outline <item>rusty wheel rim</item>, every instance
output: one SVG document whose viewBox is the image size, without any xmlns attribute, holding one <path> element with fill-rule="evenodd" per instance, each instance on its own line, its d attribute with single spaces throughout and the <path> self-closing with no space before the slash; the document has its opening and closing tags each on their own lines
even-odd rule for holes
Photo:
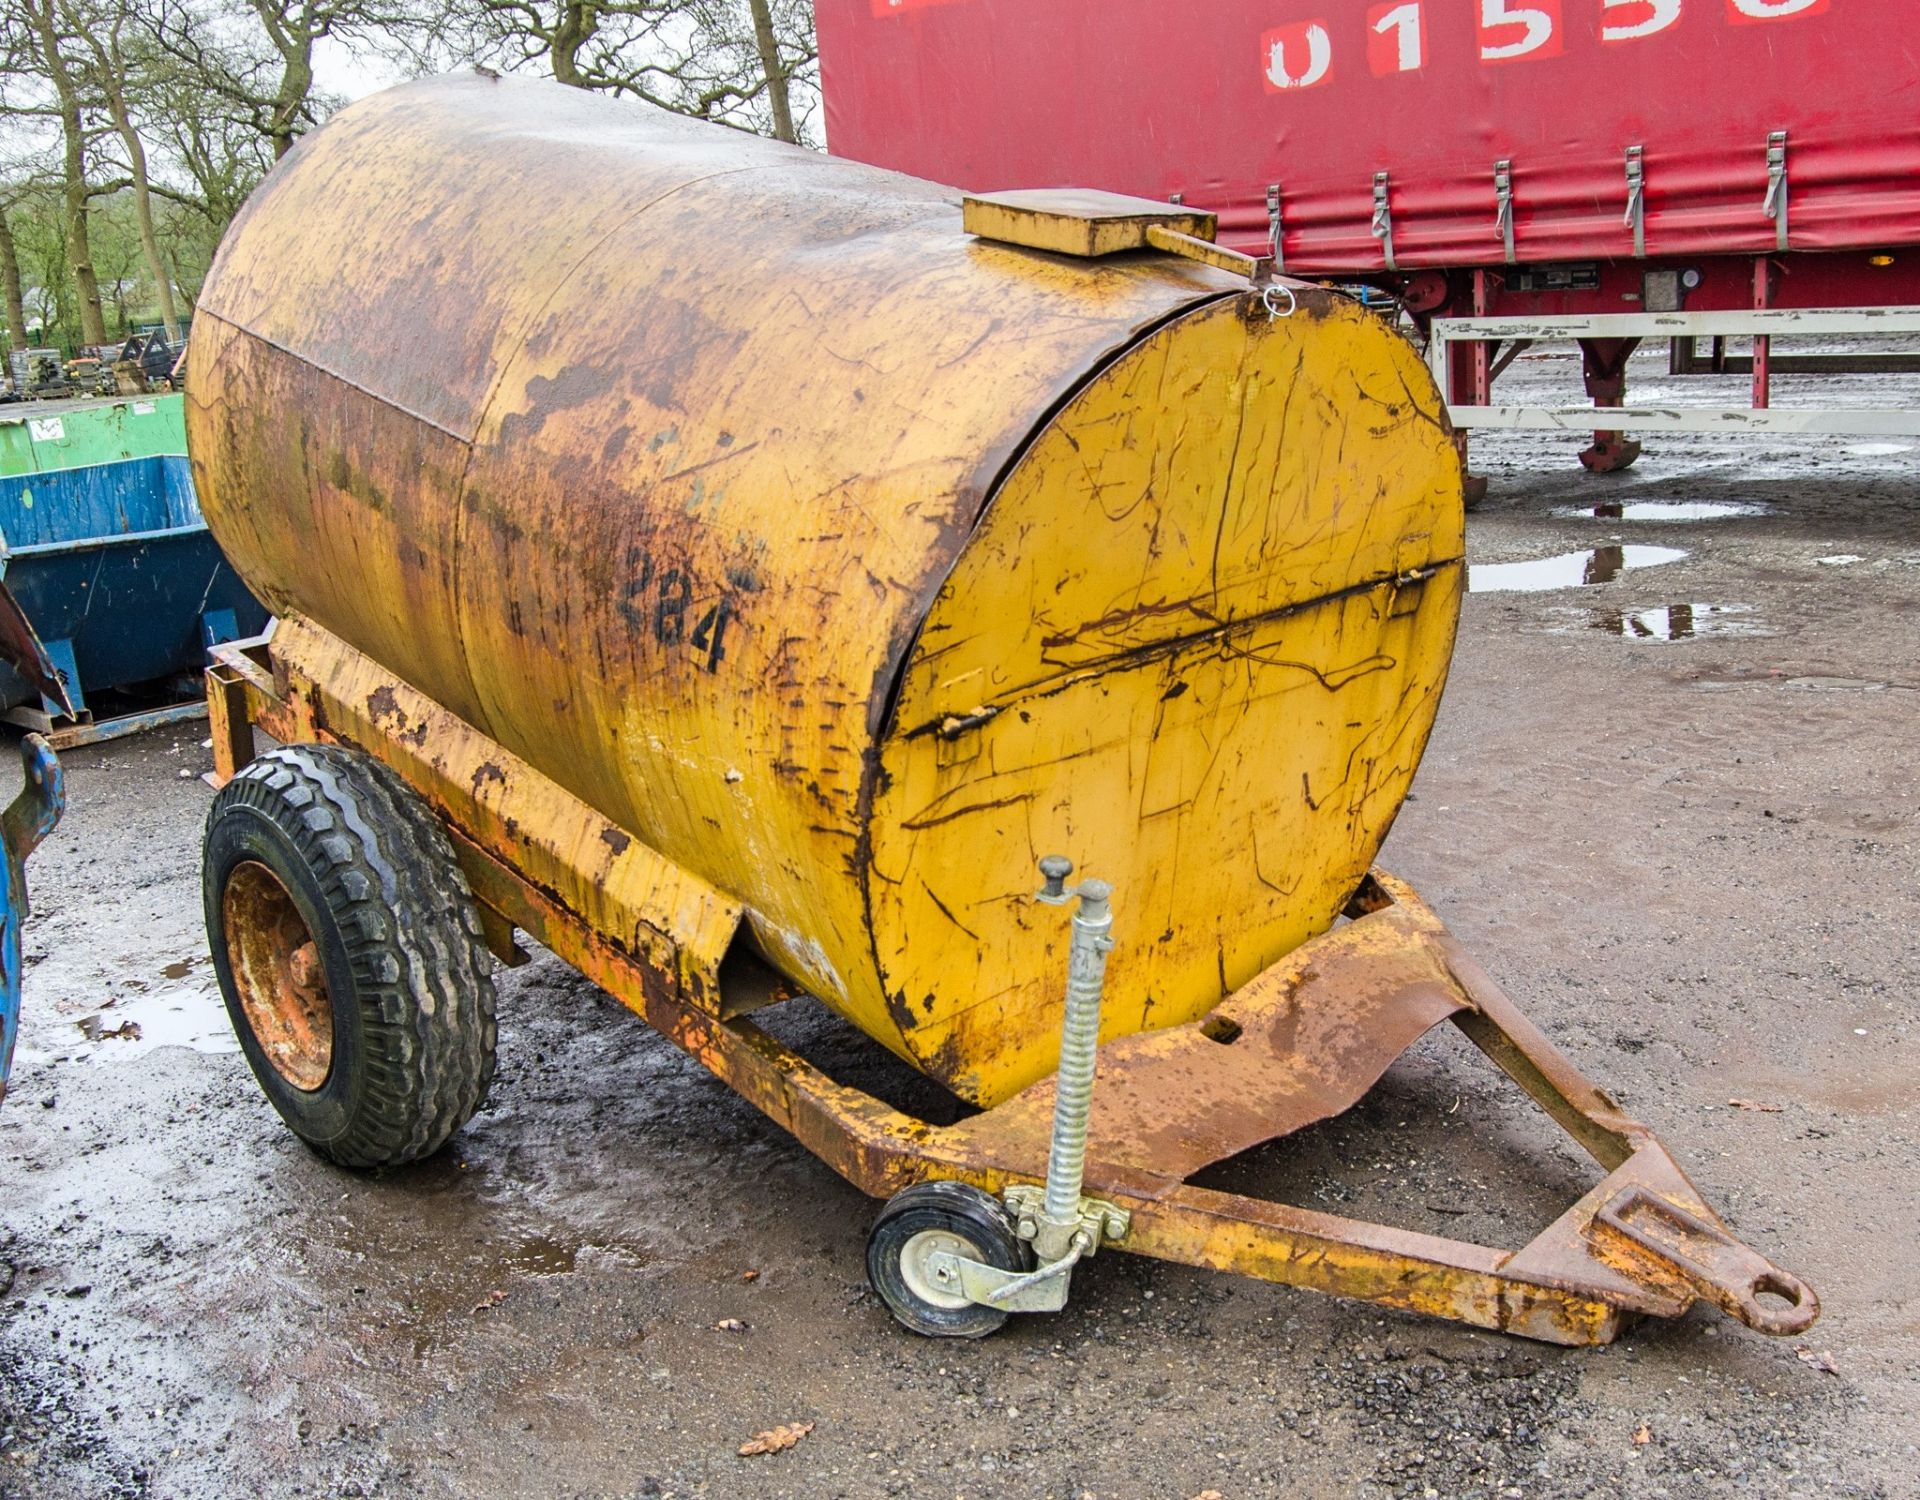
<svg viewBox="0 0 1920 1500">
<path fill-rule="evenodd" d="M 242 1010 L 263 1055 L 279 1075 L 296 1089 L 311 1093 L 323 1086 L 331 1070 L 333 1051 L 332 1005 L 315 940 L 285 885 L 265 864 L 245 860 L 228 875 L 222 902 L 229 966 Z"/>
</svg>

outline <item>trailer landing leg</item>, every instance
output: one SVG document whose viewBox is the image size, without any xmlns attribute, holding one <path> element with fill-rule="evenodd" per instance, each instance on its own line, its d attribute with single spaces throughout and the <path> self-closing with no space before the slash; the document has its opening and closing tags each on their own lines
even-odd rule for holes
<svg viewBox="0 0 1920 1500">
<path fill-rule="evenodd" d="M 1627 361 L 1639 342 L 1639 338 L 1580 339 L 1586 390 L 1596 408 L 1619 407 L 1624 404 Z M 1590 472 L 1605 473 L 1625 470 L 1641 455 L 1642 445 L 1613 430 L 1596 430 L 1593 434 L 1593 443 L 1580 453 L 1580 461 Z"/>
</svg>

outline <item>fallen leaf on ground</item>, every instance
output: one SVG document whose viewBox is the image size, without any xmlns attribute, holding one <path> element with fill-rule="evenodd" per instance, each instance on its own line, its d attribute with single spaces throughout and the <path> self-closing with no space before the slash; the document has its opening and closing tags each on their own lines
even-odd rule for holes
<svg viewBox="0 0 1920 1500">
<path fill-rule="evenodd" d="M 1738 1109 L 1757 1112 L 1774 1113 L 1782 1112 L 1783 1106 L 1775 1104 L 1740 1098 L 1733 1098 L 1728 1101 L 1730 1107 Z"/>
<path fill-rule="evenodd" d="M 758 1434 L 741 1445 L 738 1450 L 739 1456 L 751 1456 L 778 1452 L 794 1446 L 813 1429 L 814 1423 L 810 1422 L 784 1424 Z"/>
<path fill-rule="evenodd" d="M 1830 1353 L 1826 1351 L 1815 1351 L 1809 1346 L 1802 1345 L 1796 1348 L 1796 1355 L 1804 1363 L 1815 1369 L 1827 1374 L 1839 1375 L 1837 1364 Z"/>
<path fill-rule="evenodd" d="M 489 1292 L 484 1299 L 472 1307 L 471 1312 L 477 1314 L 488 1310 L 501 1304 L 507 1298 L 507 1291 L 500 1289 L 496 1289 Z"/>
<path fill-rule="evenodd" d="M 715 1331 L 734 1333 L 742 1333 L 748 1330 L 748 1325 L 742 1320 L 735 1318 L 724 1318 L 715 1323 L 713 1327 Z"/>
<path fill-rule="evenodd" d="M 1637 1445 L 1646 1445 L 1651 1442 L 1652 1436 L 1649 1426 L 1643 1423 L 1633 1435 L 1632 1441 Z"/>
<path fill-rule="evenodd" d="M 106 1027 L 102 1015 L 88 1016 L 75 1023 L 89 1042 L 97 1042 L 109 1039 L 139 1040 L 142 1034 L 140 1024 L 130 1019 L 113 1028 Z"/>
</svg>

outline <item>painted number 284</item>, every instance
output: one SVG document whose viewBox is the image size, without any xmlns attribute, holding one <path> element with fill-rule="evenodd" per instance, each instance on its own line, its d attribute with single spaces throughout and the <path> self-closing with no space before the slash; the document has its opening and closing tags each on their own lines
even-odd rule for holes
<svg viewBox="0 0 1920 1500">
<path fill-rule="evenodd" d="M 1603 43 L 1629 42 L 1665 33 L 1682 19 L 1683 7 L 1721 7 L 1728 23 L 1747 24 L 1824 13 L 1831 0 L 1571 0 L 1575 3 L 1598 6 L 1598 34 Z M 1566 0 L 1475 0 L 1478 58 L 1488 64 L 1557 56 L 1563 51 Z M 1323 19 L 1293 23 L 1267 32 L 1260 38 L 1264 81 L 1269 93 L 1311 88 L 1332 76 L 1335 60 L 1333 31 Z M 1428 63 L 1427 11 L 1433 0 L 1391 0 L 1370 6 L 1364 18 L 1368 70 L 1377 77 L 1420 72 Z"/>
<path fill-rule="evenodd" d="M 629 552 L 630 579 L 618 601 L 618 608 L 629 624 L 652 636 L 663 647 L 689 646 L 707 672 L 714 673 L 726 656 L 726 634 L 736 614 L 731 600 L 724 596 L 702 610 L 695 596 L 694 577 L 689 569 L 670 566 L 656 570 L 652 556 L 636 547 Z"/>
</svg>

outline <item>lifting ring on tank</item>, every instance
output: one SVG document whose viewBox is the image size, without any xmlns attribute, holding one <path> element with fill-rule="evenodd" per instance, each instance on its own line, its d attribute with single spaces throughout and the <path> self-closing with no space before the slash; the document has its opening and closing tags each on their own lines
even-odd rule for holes
<svg viewBox="0 0 1920 1500">
<path fill-rule="evenodd" d="M 1261 292 L 1261 301 L 1268 313 L 1270 321 L 1292 316 L 1297 309 L 1297 299 L 1290 288 L 1278 282 L 1267 285 Z M 1277 307 L 1274 299 L 1276 294 L 1284 295 L 1288 304 L 1284 311 Z"/>
</svg>

